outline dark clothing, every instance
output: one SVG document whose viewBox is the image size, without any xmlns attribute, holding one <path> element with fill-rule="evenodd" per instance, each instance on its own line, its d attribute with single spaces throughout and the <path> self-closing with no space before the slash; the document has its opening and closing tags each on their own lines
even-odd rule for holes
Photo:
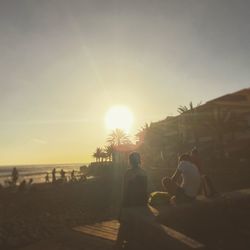
<svg viewBox="0 0 250 250">
<path fill-rule="evenodd" d="M 124 177 L 123 193 L 123 197 L 121 211 L 119 218 L 120 222 L 120 226 L 117 238 L 116 245 L 116 249 L 128 249 L 133 243 L 133 239 L 134 233 L 133 228 L 133 221 L 131 225 L 131 218 L 127 212 L 131 207 L 142 206 L 146 206 L 148 201 L 147 190 L 147 176 L 145 171 L 139 167 L 133 167 L 135 168 L 128 169 Z"/>
<path fill-rule="evenodd" d="M 192 202 L 196 199 L 193 197 L 191 197 L 186 194 L 183 188 L 179 187 L 178 187 L 176 191 L 175 197 L 177 205 L 178 204 L 180 204 Z"/>
<path fill-rule="evenodd" d="M 147 190 L 147 177 L 145 171 L 138 167 L 139 168 L 130 169 L 126 172 L 124 180 L 124 184 L 123 197 L 122 207 L 142 206 L 146 206 L 147 204 L 148 199 Z"/>
<path fill-rule="evenodd" d="M 208 176 L 204 175 L 202 177 L 202 188 L 205 196 L 208 197 L 212 197 L 217 194 L 218 194 L 218 193 L 214 187 L 212 182 L 210 178 Z"/>
</svg>

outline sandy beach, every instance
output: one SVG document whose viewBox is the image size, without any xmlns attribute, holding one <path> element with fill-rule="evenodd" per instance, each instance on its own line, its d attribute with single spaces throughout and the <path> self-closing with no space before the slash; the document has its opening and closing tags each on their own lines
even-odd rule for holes
<svg viewBox="0 0 250 250">
<path fill-rule="evenodd" d="M 111 177 L 97 177 L 84 182 L 50 183 L 34 183 L 29 188 L 22 191 L 17 188 L 4 188 L 0 189 L 0 249 L 18 249 L 38 243 L 42 240 L 50 239 L 63 233 L 67 235 L 70 230 L 75 226 L 91 224 L 101 221 L 111 220 L 116 218 L 119 205 L 118 192 L 120 191 L 115 187 Z M 223 164 L 224 167 L 213 166 L 214 169 L 207 168 L 205 172 L 211 177 L 216 187 L 221 192 L 226 192 L 249 187 L 249 171 L 248 164 L 232 164 Z M 163 169 L 148 169 L 147 172 L 152 182 L 152 191 L 161 190 L 161 179 L 165 174 L 170 175 L 173 170 Z"/>
<path fill-rule="evenodd" d="M 76 225 L 81 225 L 109 219 L 113 217 L 111 202 L 112 198 L 111 185 L 110 181 L 97 179 L 95 180 L 90 180 L 84 183 L 68 183 L 55 185 L 51 184 L 34 184 L 30 190 L 22 191 L 7 189 L 1 189 L 0 194 L 0 249 L 9 249 L 23 247 L 43 239 L 49 238 L 56 234 Z"/>
</svg>

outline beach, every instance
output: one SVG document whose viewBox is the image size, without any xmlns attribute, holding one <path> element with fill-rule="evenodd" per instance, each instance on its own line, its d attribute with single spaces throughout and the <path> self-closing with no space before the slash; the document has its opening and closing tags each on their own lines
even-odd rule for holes
<svg viewBox="0 0 250 250">
<path fill-rule="evenodd" d="M 108 171 L 106 175 L 100 173 L 93 178 L 89 178 L 85 180 L 72 182 L 73 181 L 63 182 L 59 181 L 54 183 L 34 183 L 29 186 L 28 183 L 24 189 L 20 189 L 20 186 L 5 187 L 0 189 L 0 249 L 21 249 L 48 239 L 48 240 L 63 233 L 67 234 L 75 226 L 80 226 L 97 222 L 111 220 L 117 218 L 119 206 L 119 198 L 120 192 L 114 184 L 113 175 Z M 226 192 L 249 187 L 249 168 L 248 162 L 242 163 L 236 163 L 232 162 L 217 163 L 211 168 L 211 163 L 204 166 L 204 172 L 212 179 L 215 186 L 219 192 Z M 174 169 L 164 168 L 149 168 L 147 171 L 151 185 L 151 191 L 158 191 L 162 190 L 161 183 L 161 178 L 166 175 L 170 177 Z M 104 171 L 103 165 L 100 169 Z"/>
<path fill-rule="evenodd" d="M 92 179 L 85 182 L 79 183 L 47 184 L 33 184 L 29 190 L 20 191 L 12 189 L 1 189 L 0 196 L 0 249 L 9 249 L 23 247 L 43 239 L 49 238 L 58 233 L 71 228 L 77 225 L 82 225 L 110 219 L 114 216 L 112 204 L 112 186 L 110 181 L 106 179 Z"/>
<path fill-rule="evenodd" d="M 45 182 L 45 176 L 48 172 L 51 181 L 51 174 L 54 167 L 56 170 L 56 177 L 60 178 L 60 172 L 62 168 L 66 172 L 66 176 L 69 177 L 72 170 L 79 172 L 81 166 L 86 165 L 88 164 L 84 163 L 69 163 L 67 164 L 47 164 L 43 165 L 39 164 L 25 165 L 18 165 L 0 166 L 0 184 L 2 184 L 3 185 L 5 180 L 10 180 L 13 168 L 17 169 L 19 174 L 19 178 L 18 182 L 20 183 L 23 180 L 27 180 L 32 179 L 34 184 L 35 183 L 41 183 Z"/>
</svg>

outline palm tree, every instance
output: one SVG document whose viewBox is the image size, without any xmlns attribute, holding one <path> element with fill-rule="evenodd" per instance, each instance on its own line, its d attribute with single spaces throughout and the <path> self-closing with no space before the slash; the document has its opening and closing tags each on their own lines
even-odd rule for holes
<svg viewBox="0 0 250 250">
<path fill-rule="evenodd" d="M 188 111 L 190 109 L 186 106 L 184 106 L 180 105 L 177 109 L 177 112 L 180 114 L 182 114 Z"/>
<path fill-rule="evenodd" d="M 101 159 L 101 162 L 105 161 L 105 163 L 107 158 L 108 158 L 106 153 L 103 151 L 102 151 L 100 155 Z"/>
<path fill-rule="evenodd" d="M 107 157 L 109 161 L 112 161 L 112 155 L 114 151 L 114 145 L 112 144 L 105 147 L 105 152 Z"/>
<path fill-rule="evenodd" d="M 118 128 L 114 130 L 109 136 L 107 140 L 107 142 L 111 145 L 116 145 L 118 146 L 122 144 L 127 144 L 131 143 L 127 134 L 121 129 L 118 129 Z"/>
<path fill-rule="evenodd" d="M 95 151 L 92 156 L 92 157 L 96 158 L 95 159 L 97 163 L 98 156 L 97 158 L 97 153 Z"/>
<path fill-rule="evenodd" d="M 149 129 L 149 127 L 148 123 L 144 123 L 146 124 L 143 126 L 141 126 L 140 130 L 139 128 L 137 135 L 136 133 L 136 138 L 140 144 L 141 143 L 144 142 L 145 136 Z"/>
<path fill-rule="evenodd" d="M 180 105 L 177 109 L 177 112 L 180 114 L 186 113 L 188 111 L 192 111 L 196 108 L 200 106 L 201 106 L 202 102 L 201 100 L 194 108 L 192 101 L 189 103 L 189 107 L 184 105 L 185 106 Z"/>
<path fill-rule="evenodd" d="M 96 150 L 93 154 L 92 156 L 96 159 L 96 162 L 100 162 L 100 160 L 102 153 L 102 148 L 98 147 L 97 149 L 96 147 Z"/>
<path fill-rule="evenodd" d="M 194 106 L 192 102 L 189 103 L 189 107 L 185 106 L 179 106 L 177 110 L 179 114 L 183 116 L 184 120 L 184 124 L 182 124 L 186 127 L 188 127 L 191 129 L 193 137 L 195 141 L 196 146 L 198 146 L 199 143 L 198 128 L 197 110 L 196 108 L 200 106 L 202 104 L 201 100 L 194 108 Z"/>
</svg>

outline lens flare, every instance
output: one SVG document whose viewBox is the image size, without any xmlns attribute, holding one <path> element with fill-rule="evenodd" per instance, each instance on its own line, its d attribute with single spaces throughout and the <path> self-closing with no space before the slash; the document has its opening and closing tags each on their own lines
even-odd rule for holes
<svg viewBox="0 0 250 250">
<path fill-rule="evenodd" d="M 106 126 L 109 130 L 113 130 L 118 128 L 123 130 L 128 133 L 130 130 L 132 126 L 134 120 L 132 112 L 125 106 L 113 106 L 115 107 L 111 107 L 106 114 L 105 119 Z"/>
</svg>

